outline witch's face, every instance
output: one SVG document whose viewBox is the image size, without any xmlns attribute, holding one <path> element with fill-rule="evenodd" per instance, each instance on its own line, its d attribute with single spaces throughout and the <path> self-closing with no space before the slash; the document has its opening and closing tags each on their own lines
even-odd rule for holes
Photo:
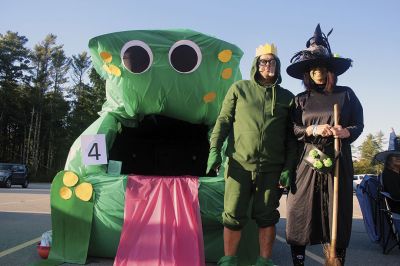
<svg viewBox="0 0 400 266">
<path fill-rule="evenodd" d="M 310 69 L 310 76 L 313 81 L 318 85 L 322 85 L 326 83 L 327 75 L 327 68 L 325 67 L 319 66 L 321 67 L 314 67 Z"/>
</svg>

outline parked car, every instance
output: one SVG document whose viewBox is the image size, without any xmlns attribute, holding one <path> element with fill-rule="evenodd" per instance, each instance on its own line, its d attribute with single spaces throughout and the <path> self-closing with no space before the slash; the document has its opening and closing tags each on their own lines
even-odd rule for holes
<svg viewBox="0 0 400 266">
<path fill-rule="evenodd" d="M 27 188 L 29 184 L 28 175 L 28 168 L 23 164 L 4 163 L 0 163 L 0 184 L 5 187 L 9 188 L 13 185 L 20 185 L 24 188 Z"/>
<path fill-rule="evenodd" d="M 366 175 L 371 176 L 377 178 L 377 175 L 373 174 L 358 174 L 353 176 L 353 187 L 354 191 L 356 190 L 363 179 Z"/>
</svg>

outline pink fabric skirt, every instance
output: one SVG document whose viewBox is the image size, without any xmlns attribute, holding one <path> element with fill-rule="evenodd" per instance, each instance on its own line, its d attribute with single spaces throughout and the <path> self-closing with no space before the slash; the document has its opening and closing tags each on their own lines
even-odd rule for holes
<svg viewBox="0 0 400 266">
<path fill-rule="evenodd" d="M 191 176 L 163 177 L 157 176 L 138 176 L 134 175 L 128 177 L 125 202 L 124 221 L 116 257 L 114 262 L 114 266 L 135 266 L 180 265 L 184 266 L 191 265 L 205 265 L 202 228 L 198 198 L 198 178 Z"/>
</svg>

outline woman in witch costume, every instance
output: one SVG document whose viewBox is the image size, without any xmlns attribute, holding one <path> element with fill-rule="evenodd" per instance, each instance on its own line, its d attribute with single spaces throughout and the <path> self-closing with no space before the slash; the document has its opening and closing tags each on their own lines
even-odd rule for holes
<svg viewBox="0 0 400 266">
<path fill-rule="evenodd" d="M 287 69 L 289 75 L 303 81 L 306 90 L 295 97 L 295 106 L 293 114 L 294 132 L 300 144 L 298 165 L 295 179 L 292 183 L 292 187 L 287 200 L 287 215 L 286 236 L 291 248 L 294 265 L 304 265 L 305 245 L 325 244 L 330 242 L 330 237 L 332 218 L 333 185 L 334 143 L 334 136 L 341 140 L 341 151 L 339 155 L 339 194 L 338 204 L 340 213 L 337 224 L 336 256 L 344 265 L 345 252 L 349 242 L 352 224 L 352 184 L 353 170 L 351 149 L 350 144 L 359 137 L 363 129 L 363 109 L 357 97 L 351 88 L 337 85 L 337 77 L 345 72 L 351 65 L 351 59 L 336 57 L 332 54 L 327 36 L 322 33 L 318 23 L 314 35 L 306 42 L 306 49 L 296 53 Z M 339 125 L 334 126 L 333 106 L 337 103 L 339 105 L 340 115 Z M 306 162 L 310 157 L 316 160 L 312 163 Z"/>
</svg>

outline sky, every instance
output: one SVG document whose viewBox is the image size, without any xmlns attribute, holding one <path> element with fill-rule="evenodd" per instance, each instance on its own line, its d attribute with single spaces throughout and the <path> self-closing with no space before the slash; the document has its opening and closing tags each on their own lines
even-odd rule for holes
<svg viewBox="0 0 400 266">
<path fill-rule="evenodd" d="M 244 53 L 240 66 L 243 78 L 248 79 L 251 65 L 256 47 L 267 42 L 276 44 L 282 65 L 282 86 L 296 94 L 304 90 L 301 81 L 286 75 L 286 69 L 294 53 L 305 48 L 305 43 L 312 35 L 319 22 L 323 32 L 327 34 L 332 27 L 334 32 L 328 37 L 333 52 L 353 60 L 353 67 L 338 78 L 338 84 L 352 87 L 364 107 L 364 132 L 354 144 L 355 147 L 359 146 L 368 134 L 375 134 L 381 130 L 387 139 L 392 127 L 400 135 L 400 89 L 399 85 L 400 65 L 400 1 L 394 0 L 374 1 L 370 0 L 300 1 L 296 0 L 276 1 L 261 0 L 257 1 L 217 0 L 190 1 L 172 0 L 129 0 L 115 1 L 92 0 L 35 0 L 4 1 L 2 3 L 0 19 L 0 33 L 4 34 L 9 30 L 29 38 L 28 47 L 32 48 L 44 39 L 48 33 L 56 34 L 58 43 L 63 45 L 67 55 L 71 56 L 88 50 L 88 40 L 102 34 L 129 30 L 178 29 L 192 29 L 232 43 L 241 48 Z"/>
</svg>

